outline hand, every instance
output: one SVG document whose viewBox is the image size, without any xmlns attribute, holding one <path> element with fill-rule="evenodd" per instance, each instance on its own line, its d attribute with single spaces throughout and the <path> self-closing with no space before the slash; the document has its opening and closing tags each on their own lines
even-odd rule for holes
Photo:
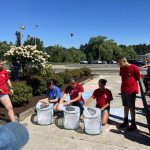
<svg viewBox="0 0 150 150">
<path fill-rule="evenodd" d="M 102 107 L 101 110 L 102 111 L 105 109 Z"/>
<path fill-rule="evenodd" d="M 44 104 L 48 104 L 49 100 L 48 102 L 48 99 L 44 100 L 40 100 L 40 102 Z"/>
<path fill-rule="evenodd" d="M 10 93 L 9 91 L 10 95 L 11 95 L 15 94 L 14 93 L 13 89 L 10 89 Z"/>
<path fill-rule="evenodd" d="M 85 105 L 84 103 L 83 107 L 87 107 L 86 103 Z"/>
<path fill-rule="evenodd" d="M 70 105 L 71 103 L 72 102 L 68 101 L 63 104 L 65 105 Z"/>
</svg>

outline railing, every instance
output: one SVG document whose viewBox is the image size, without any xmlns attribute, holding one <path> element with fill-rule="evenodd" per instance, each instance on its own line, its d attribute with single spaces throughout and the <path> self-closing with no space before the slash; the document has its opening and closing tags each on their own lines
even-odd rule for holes
<svg viewBox="0 0 150 150">
<path fill-rule="evenodd" d="M 147 101 L 148 96 L 147 98 L 145 94 L 144 90 L 145 92 L 145 87 L 143 81 L 142 77 L 141 79 L 140 77 L 139 83 L 141 94 L 142 99 L 146 114 L 147 124 L 148 122 L 149 131 L 150 133 L 150 104 L 148 104 L 148 99 Z"/>
</svg>

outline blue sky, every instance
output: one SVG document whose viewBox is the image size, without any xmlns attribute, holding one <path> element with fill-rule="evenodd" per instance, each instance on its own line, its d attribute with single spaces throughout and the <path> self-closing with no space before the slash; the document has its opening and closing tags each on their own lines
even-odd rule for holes
<svg viewBox="0 0 150 150">
<path fill-rule="evenodd" d="M 26 28 L 23 32 L 23 39 L 24 41 L 29 33 L 32 36 L 36 36 L 40 38 L 44 41 L 44 46 L 46 46 L 58 44 L 67 47 L 78 47 L 82 44 L 87 43 L 91 37 L 99 35 L 105 36 L 109 39 L 113 39 L 119 44 L 124 44 L 128 45 L 131 44 L 150 43 L 150 1 L 148 0 L 1 0 L 0 7 L 0 41 L 10 41 L 15 42 L 15 31 L 19 29 L 20 24 L 24 25 Z M 69 35 L 70 31 L 74 33 L 72 39 Z M 36 28 L 33 26 L 37 24 L 40 27 Z"/>
</svg>

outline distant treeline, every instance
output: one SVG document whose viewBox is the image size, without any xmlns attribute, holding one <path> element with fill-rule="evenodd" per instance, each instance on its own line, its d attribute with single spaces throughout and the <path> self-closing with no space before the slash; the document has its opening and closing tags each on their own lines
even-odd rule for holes
<svg viewBox="0 0 150 150">
<path fill-rule="evenodd" d="M 128 45 L 130 46 L 123 45 L 119 45 L 113 40 L 112 39 L 110 40 L 105 37 L 101 36 L 93 37 L 86 43 L 81 45 L 78 49 L 73 47 L 71 48 L 66 48 L 59 45 L 50 46 L 46 47 L 43 47 L 43 41 L 42 41 L 38 38 L 36 38 L 28 36 L 26 40 L 24 41 L 23 45 L 35 45 L 35 41 L 36 41 L 37 49 L 40 50 L 47 52 L 50 56 L 49 61 L 52 62 L 71 62 L 75 63 L 80 61 L 83 60 L 107 60 L 105 61 L 115 60 L 120 56 L 125 56 L 130 59 L 137 58 L 137 55 L 143 55 L 147 53 L 150 53 L 150 44 Z M 2 41 L 1 43 L 0 41 L 0 59 L 4 59 L 3 55 L 6 51 L 10 49 L 10 45 L 14 44 L 12 43 L 7 43 L 6 41 Z M 19 46 L 20 41 L 18 32 L 16 32 L 16 41 L 15 45 Z"/>
</svg>

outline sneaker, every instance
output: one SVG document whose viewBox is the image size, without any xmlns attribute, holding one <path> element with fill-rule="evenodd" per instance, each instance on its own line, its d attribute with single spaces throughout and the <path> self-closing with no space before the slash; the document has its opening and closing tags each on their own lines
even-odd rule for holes
<svg viewBox="0 0 150 150">
<path fill-rule="evenodd" d="M 131 125 L 127 127 L 127 129 L 125 130 L 130 132 L 131 130 L 131 132 L 137 130 L 137 126 L 132 124 Z"/>
<path fill-rule="evenodd" d="M 119 124 L 119 128 L 124 128 L 128 127 L 129 124 L 126 122 L 121 123 Z"/>
</svg>

